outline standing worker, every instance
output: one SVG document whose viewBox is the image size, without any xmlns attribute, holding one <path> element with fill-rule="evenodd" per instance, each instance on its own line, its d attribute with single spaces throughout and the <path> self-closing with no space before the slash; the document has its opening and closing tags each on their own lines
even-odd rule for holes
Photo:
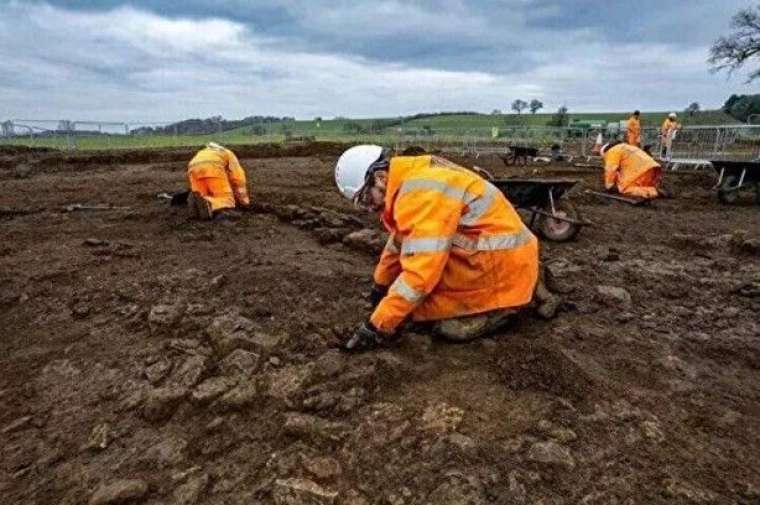
<svg viewBox="0 0 760 505">
<path fill-rule="evenodd" d="M 539 279 L 538 242 L 505 197 L 496 187 L 473 172 L 436 156 L 390 156 L 390 151 L 379 146 L 363 145 L 350 148 L 339 158 L 335 170 L 336 183 L 341 193 L 369 212 L 379 212 L 390 236 L 374 273 L 375 286 L 370 297 L 374 310 L 369 320 L 361 325 L 345 345 L 347 350 L 358 350 L 381 344 L 393 338 L 406 320 L 434 322 L 433 332 L 454 341 L 471 340 L 501 327 L 517 309 L 531 302 Z"/>
<path fill-rule="evenodd" d="M 670 158 L 673 140 L 675 139 L 676 133 L 681 128 L 681 124 L 677 122 L 677 114 L 672 111 L 664 121 L 661 128 L 661 158 L 669 160 Z"/>
<path fill-rule="evenodd" d="M 626 142 L 631 145 L 638 147 L 641 147 L 641 134 L 640 111 L 636 110 L 630 118 L 628 119 L 626 127 Z"/>
<path fill-rule="evenodd" d="M 662 168 L 656 161 L 643 150 L 638 147 L 624 143 L 613 142 L 603 146 L 601 152 L 604 162 L 604 185 L 608 191 L 616 189 L 620 193 L 627 196 L 650 199 L 659 196 L 668 196 L 660 186 L 662 179 Z"/>
<path fill-rule="evenodd" d="M 211 142 L 197 153 L 188 165 L 188 176 L 191 192 L 188 198 L 188 206 L 191 216 L 207 220 L 211 219 L 220 212 L 238 207 L 248 207 L 250 201 L 246 185 L 246 174 L 234 153 L 218 144 Z"/>
</svg>

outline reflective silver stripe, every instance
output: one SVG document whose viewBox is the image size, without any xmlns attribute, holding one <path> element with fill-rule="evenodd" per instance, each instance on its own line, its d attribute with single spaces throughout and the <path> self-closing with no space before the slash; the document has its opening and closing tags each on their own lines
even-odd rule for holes
<svg viewBox="0 0 760 505">
<path fill-rule="evenodd" d="M 412 179 L 404 182 L 399 190 L 398 196 L 401 196 L 409 192 L 417 190 L 430 190 L 439 192 L 450 198 L 460 201 L 464 201 L 466 197 L 474 199 L 477 196 L 471 195 L 464 190 L 449 185 L 440 181 L 429 179 Z"/>
<path fill-rule="evenodd" d="M 532 235 L 527 228 L 523 228 L 520 232 L 509 234 L 480 236 L 477 240 L 473 240 L 463 235 L 459 234 L 455 235 L 453 239 L 453 245 L 457 246 L 464 249 L 482 251 L 491 251 L 515 249 L 525 244 L 531 240 Z"/>
<path fill-rule="evenodd" d="M 398 294 L 410 303 L 415 304 L 424 298 L 425 294 L 422 292 L 418 291 L 411 287 L 400 277 L 398 277 L 391 286 L 390 291 Z"/>
<path fill-rule="evenodd" d="M 404 255 L 408 255 L 418 253 L 441 252 L 447 251 L 451 248 L 452 240 L 450 237 L 434 237 L 430 238 L 419 238 L 407 239 L 402 242 L 401 253 Z"/>
<path fill-rule="evenodd" d="M 492 184 L 486 181 L 485 184 L 485 191 L 483 195 L 469 202 L 465 201 L 466 204 L 469 208 L 468 212 L 463 215 L 460 220 L 460 225 L 470 226 L 475 224 L 487 211 L 492 205 L 499 190 Z"/>
<path fill-rule="evenodd" d="M 386 241 L 385 250 L 387 251 L 394 254 L 399 254 L 400 252 L 399 246 L 396 243 L 395 239 L 395 235 L 390 235 L 387 242 Z"/>
<path fill-rule="evenodd" d="M 189 170 L 197 166 L 206 165 L 211 165 L 216 166 L 222 168 L 226 168 L 226 164 L 222 162 L 218 161 L 199 161 L 195 162 L 191 162 L 188 166 Z"/>
</svg>

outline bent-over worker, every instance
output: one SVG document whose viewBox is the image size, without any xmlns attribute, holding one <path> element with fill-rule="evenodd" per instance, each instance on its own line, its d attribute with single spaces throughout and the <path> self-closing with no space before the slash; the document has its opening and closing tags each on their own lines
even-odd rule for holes
<svg viewBox="0 0 760 505">
<path fill-rule="evenodd" d="M 616 188 L 618 192 L 624 195 L 642 198 L 655 198 L 659 196 L 666 196 L 663 190 L 659 189 L 662 178 L 662 168 L 650 155 L 638 147 L 625 143 L 613 142 L 603 146 L 601 152 L 604 162 L 604 185 L 608 191 Z"/>
<path fill-rule="evenodd" d="M 633 114 L 628 120 L 626 126 L 626 142 L 637 147 L 641 147 L 641 134 L 640 111 L 636 110 Z"/>
<path fill-rule="evenodd" d="M 198 152 L 188 164 L 188 176 L 191 192 L 188 198 L 188 205 L 191 216 L 203 219 L 212 219 L 217 213 L 238 207 L 247 207 L 250 203 L 246 182 L 246 174 L 234 153 L 230 150 L 218 144 L 212 142 Z"/>
<path fill-rule="evenodd" d="M 515 309 L 531 303 L 539 276 L 539 255 L 538 242 L 502 193 L 495 186 L 471 171 L 436 156 L 391 156 L 389 150 L 373 145 L 363 145 L 347 149 L 338 161 L 335 170 L 336 183 L 342 194 L 369 212 L 379 212 L 390 236 L 374 273 L 375 286 L 370 297 L 374 307 L 371 317 L 358 328 L 346 345 L 349 350 L 361 349 L 379 344 L 393 338 L 405 321 L 435 321 L 433 332 L 448 339 L 463 341 L 478 337 L 503 325 Z"/>
</svg>

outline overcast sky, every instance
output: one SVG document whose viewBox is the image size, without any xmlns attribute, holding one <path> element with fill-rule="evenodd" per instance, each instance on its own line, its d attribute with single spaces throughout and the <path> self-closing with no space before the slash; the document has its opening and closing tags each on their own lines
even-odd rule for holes
<svg viewBox="0 0 760 505">
<path fill-rule="evenodd" d="M 367 0 L 168 0 L 38 1 L 0 0 L 0 118 L 57 118 L 127 121 L 153 121 L 222 115 L 228 118 L 260 115 L 377 117 L 446 110 L 506 111 L 515 98 L 543 100 L 548 112 L 565 103 L 571 111 L 682 110 L 694 100 L 706 108 L 718 108 L 731 93 L 758 92 L 758 84 L 746 85 L 744 75 L 710 74 L 706 60 L 709 46 L 716 37 L 729 31 L 730 18 L 737 10 L 758 3 L 745 0 L 640 0 L 636 2 L 585 0 Z"/>
</svg>

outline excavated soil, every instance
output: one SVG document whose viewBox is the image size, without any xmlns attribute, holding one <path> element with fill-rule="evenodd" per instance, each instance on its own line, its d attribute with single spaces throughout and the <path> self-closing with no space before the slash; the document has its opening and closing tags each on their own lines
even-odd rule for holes
<svg viewBox="0 0 760 505">
<path fill-rule="evenodd" d="M 0 503 L 37 504 L 128 503 L 161 504 L 548 504 L 760 503 L 760 209 L 749 199 L 729 208 L 716 202 L 709 173 L 667 174 L 679 196 L 640 208 L 594 200 L 581 190 L 599 187 L 599 171 L 564 166 L 507 168 L 493 158 L 459 160 L 508 175 L 566 176 L 582 180 L 572 197 L 587 219 L 595 222 L 569 244 L 542 243 L 542 258 L 552 268 L 565 300 L 561 311 L 548 322 L 528 313 L 496 336 L 466 345 L 448 344 L 410 332 L 395 346 L 354 356 L 337 351 L 337 345 L 367 314 L 374 255 L 382 242 L 375 219 L 355 213 L 335 192 L 331 167 L 342 146 L 306 146 L 293 149 L 244 147 L 238 150 L 251 180 L 255 208 L 235 219 L 212 223 L 194 222 L 155 195 L 183 189 L 187 150 L 62 155 L 51 151 L 4 150 L 0 156 Z M 63 210 L 73 204 L 112 206 L 107 210 Z"/>
</svg>

